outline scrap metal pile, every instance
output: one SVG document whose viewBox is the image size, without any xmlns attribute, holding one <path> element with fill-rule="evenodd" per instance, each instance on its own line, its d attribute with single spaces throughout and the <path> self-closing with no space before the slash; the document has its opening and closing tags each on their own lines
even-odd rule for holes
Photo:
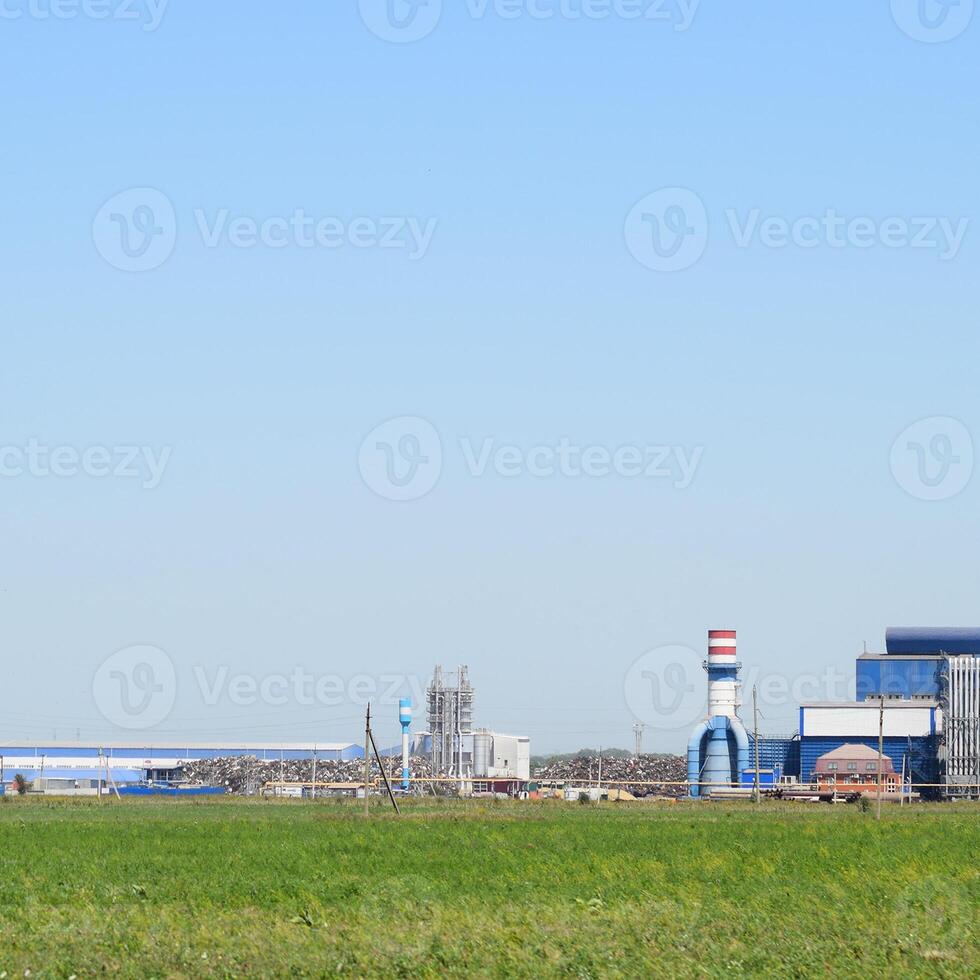
<svg viewBox="0 0 980 980">
<path fill-rule="evenodd" d="M 266 759 L 261 760 L 253 756 L 219 758 L 184 763 L 183 778 L 187 783 L 214 786 L 225 786 L 231 793 L 256 794 L 267 783 L 308 783 L 313 781 L 313 759 L 291 760 Z M 361 783 L 364 776 L 364 763 L 362 759 L 346 760 L 334 760 L 316 759 L 316 780 L 317 784 L 332 783 Z M 411 770 L 413 777 L 424 778 L 431 775 L 431 765 L 426 757 L 412 757 Z M 390 780 L 401 780 L 401 757 L 384 759 L 386 772 Z M 372 780 L 380 779 L 380 773 L 376 764 L 372 759 L 370 772 Z"/>
<path fill-rule="evenodd" d="M 656 754 L 625 758 L 603 757 L 601 767 L 602 785 L 625 789 L 636 797 L 652 795 L 679 798 L 687 794 L 685 786 L 664 784 L 681 782 L 687 779 L 687 761 L 681 756 Z M 556 781 L 582 787 L 599 785 L 600 769 L 598 755 L 583 755 L 554 762 L 535 768 L 532 778 L 541 781 Z"/>
</svg>

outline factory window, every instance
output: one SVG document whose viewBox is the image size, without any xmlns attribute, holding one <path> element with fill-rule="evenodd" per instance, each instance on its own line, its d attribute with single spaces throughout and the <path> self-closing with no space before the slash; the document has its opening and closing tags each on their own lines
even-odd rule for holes
<svg viewBox="0 0 980 980">
<path fill-rule="evenodd" d="M 877 762 L 869 762 L 866 766 L 866 771 L 871 772 L 877 772 Z"/>
<path fill-rule="evenodd" d="M 827 768 L 831 771 L 836 771 L 838 768 L 838 764 L 835 762 L 829 762 Z"/>
<path fill-rule="evenodd" d="M 848 762 L 847 767 L 848 771 L 855 772 L 857 771 L 857 762 Z"/>
</svg>

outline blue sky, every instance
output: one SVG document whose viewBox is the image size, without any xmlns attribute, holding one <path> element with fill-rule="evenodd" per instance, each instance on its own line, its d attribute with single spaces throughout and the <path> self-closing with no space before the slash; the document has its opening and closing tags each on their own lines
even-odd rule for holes
<svg viewBox="0 0 980 980">
<path fill-rule="evenodd" d="M 0 360 L 3 532 L 0 603 L 6 654 L 0 737 L 356 739 L 363 708 L 353 680 L 417 690 L 437 663 L 469 663 L 480 723 L 531 734 L 536 751 L 630 743 L 633 721 L 648 722 L 647 749 L 679 750 L 691 718 L 642 708 L 646 688 L 629 687 L 638 661 L 656 672 L 678 644 L 701 656 L 708 627 L 738 628 L 741 662 L 765 678 L 852 672 L 863 641 L 880 648 L 886 624 L 975 624 L 978 494 L 971 453 L 980 416 L 976 383 L 980 16 L 937 44 L 912 3 L 700 3 L 684 31 L 676 3 L 662 6 L 673 20 L 583 17 L 572 0 L 546 20 L 509 5 L 444 4 L 435 30 L 413 44 L 386 42 L 366 27 L 380 11 L 371 1 L 266 5 L 172 1 L 162 9 L 109 3 L 110 19 L 46 17 L 47 0 L 5 0 L 0 25 L 3 356 Z M 174 665 L 173 703 L 159 724 L 121 730 L 96 677 L 107 656 L 151 645 Z M 527 454 L 565 441 L 579 449 L 666 448 L 699 460 L 689 486 L 671 476 L 531 474 Z M 697 259 L 678 271 L 659 271 L 627 221 L 635 205 L 663 188 L 683 189 L 703 205 L 704 223 L 687 208 Z M 342 684 L 340 703 L 236 703 L 225 691 L 209 705 L 198 681 L 221 670 L 261 680 L 298 669 Z M 128 191 L 151 188 L 172 206 L 153 215 L 164 260 L 140 273 L 120 270 L 121 218 L 136 221 Z M 431 492 L 402 502 L 377 492 L 383 442 L 425 454 Z M 27 462 L 28 446 L 106 449 L 118 474 L 54 476 Z M 219 228 L 221 214 L 258 227 L 272 219 L 287 241 L 238 247 Z M 340 236 L 305 248 L 288 224 L 300 212 Z M 517 475 L 495 461 L 475 476 L 466 452 L 518 449 Z M 764 703 L 767 728 L 790 731 L 797 715 L 791 696 Z M 828 212 L 854 223 L 838 248 L 825 230 Z M 641 207 L 636 227 L 670 229 L 671 216 Z M 435 230 L 413 258 L 410 220 Z M 776 237 L 738 239 L 754 214 Z M 383 706 L 379 730 L 394 739 L 398 708 Z M 166 469 L 152 487 L 145 468 L 166 450 Z M 952 255 L 941 239 L 944 226 L 963 231 Z M 695 700 L 704 686 L 693 659 L 687 666 Z M 389 419 L 412 421 L 361 444 Z M 436 473 L 427 439 L 434 430 L 442 455 Z M 381 246 L 386 229 L 406 247 Z"/>
</svg>

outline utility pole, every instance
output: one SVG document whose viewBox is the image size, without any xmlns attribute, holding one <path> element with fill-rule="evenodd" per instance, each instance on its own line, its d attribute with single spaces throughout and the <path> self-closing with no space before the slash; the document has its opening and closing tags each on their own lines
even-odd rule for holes
<svg viewBox="0 0 980 980">
<path fill-rule="evenodd" d="M 755 780 L 754 799 L 756 803 L 761 803 L 760 768 L 760 755 L 759 742 L 758 719 L 757 696 L 757 687 L 753 684 L 753 709 L 754 731 L 755 771 Z"/>
<path fill-rule="evenodd" d="M 884 710 L 884 697 L 880 696 L 879 719 L 878 762 L 878 773 L 877 802 L 876 820 L 880 821 L 881 817 L 882 793 L 883 753 L 883 732 Z"/>
<path fill-rule="evenodd" d="M 364 813 L 365 817 L 370 817 L 369 806 L 368 786 L 370 774 L 370 748 L 371 742 L 370 719 L 370 701 L 367 705 L 364 750 Z"/>
<path fill-rule="evenodd" d="M 602 778 L 602 748 L 600 745 L 599 749 L 598 764 L 598 787 L 601 792 Z"/>
<path fill-rule="evenodd" d="M 390 800 L 396 813 L 400 812 L 392 790 L 379 753 L 373 738 L 373 733 L 369 733 L 371 745 L 376 760 Z"/>
<path fill-rule="evenodd" d="M 317 761 L 317 748 L 314 744 L 313 750 L 312 779 L 311 798 L 314 802 L 316 798 Z"/>
<path fill-rule="evenodd" d="M 645 726 L 643 723 L 637 723 L 633 725 L 633 730 L 635 741 L 635 757 L 638 758 L 642 753 L 642 739 Z"/>
</svg>

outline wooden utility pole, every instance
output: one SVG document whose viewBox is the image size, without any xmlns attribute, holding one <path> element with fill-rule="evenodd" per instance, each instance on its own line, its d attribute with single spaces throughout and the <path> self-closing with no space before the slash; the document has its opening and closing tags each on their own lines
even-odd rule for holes
<svg viewBox="0 0 980 980">
<path fill-rule="evenodd" d="M 883 732 L 884 710 L 884 698 L 880 696 L 879 720 L 878 761 L 878 779 L 876 820 L 880 821 L 881 817 L 882 796 L 883 752 Z"/>
<path fill-rule="evenodd" d="M 760 770 L 760 758 L 759 739 L 758 720 L 757 697 L 757 688 L 754 684 L 753 689 L 754 746 L 755 754 L 755 783 L 754 798 L 756 803 L 761 803 Z"/>
<path fill-rule="evenodd" d="M 364 813 L 365 817 L 369 817 L 369 803 L 368 788 L 370 773 L 370 748 L 371 742 L 370 719 L 370 702 L 368 702 L 366 712 L 366 721 L 364 747 Z"/>
<path fill-rule="evenodd" d="M 315 802 L 316 796 L 317 761 L 317 748 L 314 744 L 313 750 L 312 777 L 311 799 Z"/>
<path fill-rule="evenodd" d="M 375 743 L 373 737 L 373 733 L 369 732 L 370 740 L 372 749 L 387 790 L 390 800 L 396 813 L 400 812 L 392 791 L 389 781 Z"/>
</svg>

